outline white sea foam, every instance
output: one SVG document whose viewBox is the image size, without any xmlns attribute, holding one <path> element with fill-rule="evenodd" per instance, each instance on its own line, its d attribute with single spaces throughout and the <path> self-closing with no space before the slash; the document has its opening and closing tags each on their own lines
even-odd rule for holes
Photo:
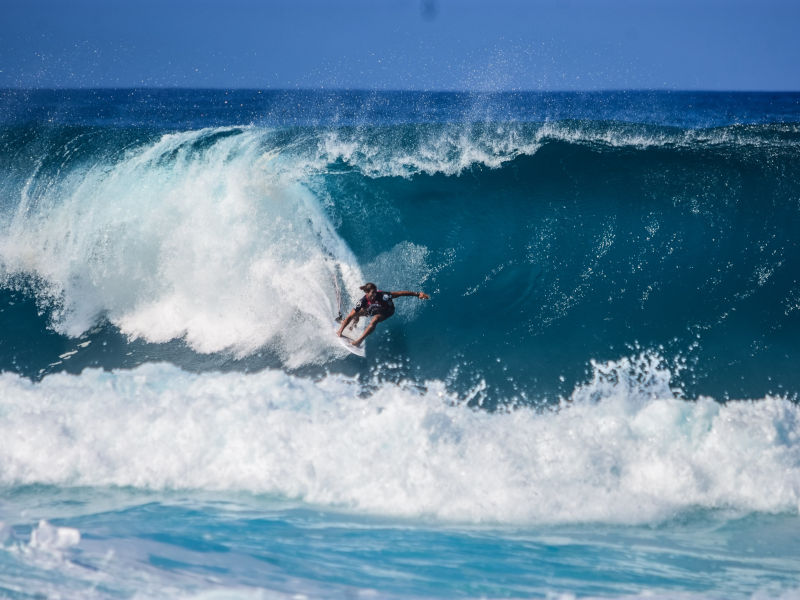
<svg viewBox="0 0 800 600">
<path fill-rule="evenodd" d="M 669 374 L 652 356 L 594 365 L 595 375 L 556 410 L 522 408 L 496 413 L 470 409 L 437 382 L 430 382 L 424 390 L 385 383 L 369 393 L 353 380 L 333 375 L 316 382 L 273 371 L 250 374 L 190 374 L 168 365 L 146 365 L 131 371 L 105 372 L 89 370 L 78 376 L 57 373 L 36 384 L 9 373 L 0 376 L 0 482 L 6 484 L 42 483 L 59 485 L 130 486 L 155 489 L 245 490 L 371 513 L 475 522 L 654 522 L 697 508 L 796 513 L 800 505 L 800 407 L 791 401 L 774 397 L 721 404 L 705 397 L 692 402 L 677 397 L 668 387 Z"/>
<path fill-rule="evenodd" d="M 60 527 L 54 526 L 45 520 L 41 520 L 37 526 L 32 532 L 28 546 L 30 549 L 52 553 L 56 553 L 79 544 L 81 538 L 80 533 L 77 529 L 66 527 Z"/>
</svg>

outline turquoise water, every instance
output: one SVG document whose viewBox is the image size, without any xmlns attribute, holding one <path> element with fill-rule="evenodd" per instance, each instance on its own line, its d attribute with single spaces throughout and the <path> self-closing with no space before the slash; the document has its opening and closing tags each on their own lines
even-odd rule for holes
<svg viewBox="0 0 800 600">
<path fill-rule="evenodd" d="M 223 589 L 235 597 L 261 597 L 268 589 L 271 597 L 290 597 L 300 591 L 306 595 L 337 598 L 358 596 L 403 597 L 535 597 L 575 595 L 580 597 L 639 596 L 646 590 L 651 597 L 707 597 L 722 598 L 782 596 L 796 584 L 798 520 L 782 517 L 733 519 L 702 512 L 656 526 L 623 527 L 592 525 L 507 526 L 453 525 L 365 516 L 260 497 L 224 494 L 154 494 L 98 490 L 29 488 L 16 491 L 11 503 L 38 505 L 30 513 L 79 513 L 61 521 L 86 532 L 70 551 L 9 546 L 2 559 L 3 593 L 11 597 L 33 597 L 30 588 L 57 590 L 64 595 L 112 597 L 182 595 L 199 595 L 211 589 Z M 59 498 L 47 506 L 39 506 L 42 495 Z"/>
<path fill-rule="evenodd" d="M 0 595 L 11 597 L 159 598 L 164 597 L 515 597 L 795 598 L 800 587 L 800 419 L 797 339 L 800 332 L 799 94 L 633 93 L 468 95 L 412 93 L 104 90 L 106 91 L 0 91 Z M 346 354 L 331 333 L 332 317 L 353 305 L 365 280 L 391 290 L 426 290 L 432 299 L 399 298 L 396 313 L 368 339 L 366 360 Z"/>
</svg>

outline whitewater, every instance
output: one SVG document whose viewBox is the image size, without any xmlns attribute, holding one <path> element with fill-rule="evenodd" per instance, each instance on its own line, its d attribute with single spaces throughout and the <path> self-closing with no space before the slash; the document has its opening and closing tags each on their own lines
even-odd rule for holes
<svg viewBox="0 0 800 600">
<path fill-rule="evenodd" d="M 17 598 L 549 597 L 796 598 L 800 593 L 800 418 L 797 340 L 800 333 L 800 95 L 648 92 L 471 94 L 174 90 L 4 90 L 0 98 L 0 596 Z M 432 300 L 396 299 L 397 312 L 366 341 L 366 360 L 346 354 L 333 335 L 333 319 L 354 305 L 366 280 L 388 290 L 425 290 Z"/>
</svg>

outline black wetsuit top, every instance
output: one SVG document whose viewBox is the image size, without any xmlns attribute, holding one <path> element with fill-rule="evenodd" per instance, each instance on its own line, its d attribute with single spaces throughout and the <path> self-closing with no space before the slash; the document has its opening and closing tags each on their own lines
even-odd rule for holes
<svg viewBox="0 0 800 600">
<path fill-rule="evenodd" d="M 367 295 L 363 296 L 355 306 L 355 311 L 360 311 L 364 309 L 369 316 L 381 315 L 387 318 L 393 315 L 395 310 L 391 293 L 382 291 L 377 291 L 377 296 L 374 301 L 370 301 Z"/>
</svg>

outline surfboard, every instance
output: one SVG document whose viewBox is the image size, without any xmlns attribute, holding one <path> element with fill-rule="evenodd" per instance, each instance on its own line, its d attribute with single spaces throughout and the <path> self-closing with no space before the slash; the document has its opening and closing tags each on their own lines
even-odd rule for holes
<svg viewBox="0 0 800 600">
<path fill-rule="evenodd" d="M 346 329 L 340 337 L 336 335 L 339 325 L 339 323 L 335 323 L 336 327 L 334 330 L 334 335 L 341 346 L 346 349 L 350 353 L 363 358 L 366 356 L 364 346 L 364 342 L 359 346 L 353 346 L 351 342 L 360 335 L 360 332 L 354 331 L 350 328 Z"/>
</svg>

